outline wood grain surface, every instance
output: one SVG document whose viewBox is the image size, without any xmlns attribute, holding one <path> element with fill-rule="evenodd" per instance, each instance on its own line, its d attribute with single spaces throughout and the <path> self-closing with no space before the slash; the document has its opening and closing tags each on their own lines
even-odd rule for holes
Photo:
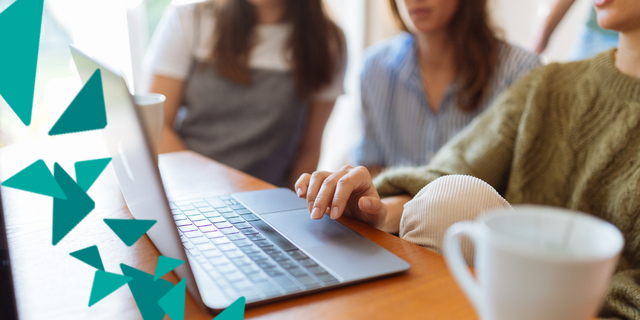
<svg viewBox="0 0 640 320">
<path fill-rule="evenodd" d="M 3 187 L 2 190 L 20 319 L 24 320 L 39 319 L 142 319 L 127 285 L 91 307 L 87 307 L 95 269 L 71 257 L 68 253 L 93 245 L 98 245 L 106 271 L 120 273 L 119 263 L 125 263 L 150 273 L 154 272 L 159 253 L 146 235 L 131 247 L 126 247 L 103 222 L 104 218 L 131 218 L 118 186 L 113 170 L 110 164 L 88 193 L 96 203 L 96 209 L 74 229 L 56 246 L 51 246 L 52 214 L 52 198 Z M 246 319 L 447 319 L 455 320 L 478 319 L 471 306 L 447 270 L 442 256 L 356 221 L 343 218 L 341 222 L 392 252 L 412 265 L 407 273 L 288 300 L 246 310 Z M 244 191 L 272 188 L 269 184 L 194 153 L 185 151 L 160 156 L 159 166 L 169 198 L 193 198 Z M 75 146 L 61 149 L 52 143 L 15 146 L 0 149 L 0 179 L 4 180 L 38 159 L 44 159 L 51 168 L 56 160 L 71 174 L 75 161 L 106 157 L 105 148 L 78 141 Z M 213 315 L 199 309 L 191 298 L 187 296 L 186 319 L 212 319 Z M 172 273 L 163 278 L 176 283 L 178 278 Z M 64 139 L 55 144 L 68 145 Z"/>
</svg>

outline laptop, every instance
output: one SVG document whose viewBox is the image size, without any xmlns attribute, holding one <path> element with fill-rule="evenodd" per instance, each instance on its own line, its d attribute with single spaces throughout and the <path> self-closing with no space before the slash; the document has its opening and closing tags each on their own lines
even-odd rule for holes
<svg viewBox="0 0 640 320">
<path fill-rule="evenodd" d="M 8 242 L 6 234 L 6 226 L 5 226 L 3 210 L 1 200 L 0 201 L 0 313 L 2 319 L 11 320 L 17 320 L 17 310 L 14 291 L 10 260 Z"/>
<path fill-rule="evenodd" d="M 294 192 L 284 188 L 245 192 L 192 199 L 167 199 L 157 164 L 157 159 L 150 146 L 150 141 L 141 121 L 140 111 L 136 107 L 124 80 L 119 74 L 71 45 L 72 56 L 82 81 L 86 83 L 97 68 L 101 70 L 108 125 L 102 132 L 123 196 L 134 218 L 158 220 L 147 234 L 162 254 L 188 262 L 175 270 L 179 277 L 186 278 L 189 292 L 212 312 L 219 313 L 241 296 L 245 297 L 247 307 L 335 288 L 359 282 L 403 272 L 411 268 L 408 263 L 366 238 L 326 215 L 321 220 L 311 220 L 305 200 L 298 198 Z"/>
</svg>

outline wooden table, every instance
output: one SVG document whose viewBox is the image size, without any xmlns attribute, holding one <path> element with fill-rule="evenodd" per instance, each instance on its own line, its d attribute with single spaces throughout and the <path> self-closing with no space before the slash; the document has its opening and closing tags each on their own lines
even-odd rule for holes
<svg viewBox="0 0 640 320">
<path fill-rule="evenodd" d="M 121 288 L 92 307 L 87 307 L 95 270 L 72 257 L 68 253 L 96 244 L 99 249 L 107 271 L 120 273 L 119 263 L 125 263 L 150 273 L 154 272 L 159 253 L 146 235 L 131 247 L 126 247 L 103 222 L 104 218 L 132 218 L 121 195 L 113 170 L 110 165 L 91 188 L 89 194 L 96 203 L 96 209 L 56 246 L 51 246 L 52 198 L 7 188 L 2 189 L 20 320 L 41 319 L 142 319 L 127 285 Z M 454 320 L 477 319 L 475 312 L 447 270 L 442 256 L 354 220 L 343 218 L 339 221 L 372 240 L 411 264 L 411 269 L 407 273 L 245 310 L 247 319 L 449 319 Z M 172 198 L 190 198 L 253 190 L 274 188 L 269 184 L 191 152 L 179 152 L 160 156 L 160 169 L 168 195 Z M 4 180 L 41 157 L 51 166 L 55 159 L 71 174 L 74 161 L 105 157 L 104 150 L 79 150 L 78 145 L 62 149 L 39 144 L 16 147 L 7 147 L 0 150 L 0 179 Z M 212 319 L 213 316 L 197 308 L 193 300 L 187 296 L 186 319 Z M 169 274 L 165 278 L 176 283 L 175 274 Z"/>
</svg>

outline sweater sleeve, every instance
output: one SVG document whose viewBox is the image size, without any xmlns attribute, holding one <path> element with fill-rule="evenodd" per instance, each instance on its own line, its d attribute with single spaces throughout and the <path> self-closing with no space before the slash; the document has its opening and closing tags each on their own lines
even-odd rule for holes
<svg viewBox="0 0 640 320">
<path fill-rule="evenodd" d="M 521 118 L 533 98 L 543 68 L 539 68 L 519 81 L 501 95 L 489 109 L 472 121 L 469 125 L 442 148 L 427 166 L 412 168 L 392 168 L 379 175 L 374 181 L 375 186 L 382 197 L 386 197 L 401 194 L 407 194 L 414 196 L 425 186 L 439 177 L 452 174 L 462 174 L 476 177 L 488 183 L 502 194 L 504 194 L 513 156 L 514 146 Z"/>
</svg>

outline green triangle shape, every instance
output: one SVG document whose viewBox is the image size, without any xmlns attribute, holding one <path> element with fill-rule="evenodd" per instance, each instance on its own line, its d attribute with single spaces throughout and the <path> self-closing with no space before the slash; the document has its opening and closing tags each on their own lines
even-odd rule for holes
<svg viewBox="0 0 640 320">
<path fill-rule="evenodd" d="M 89 189 L 109 163 L 111 160 L 111 158 L 102 158 L 104 159 L 99 159 L 83 161 L 76 162 L 74 165 L 76 176 L 76 180 L 78 184 L 86 193 Z"/>
<path fill-rule="evenodd" d="M 139 310 L 144 320 L 162 320 L 165 314 L 164 310 L 159 305 L 158 301 L 170 291 L 174 287 L 172 283 L 163 279 L 156 280 L 155 282 L 152 275 L 124 264 L 120 265 L 124 275 L 134 278 L 128 284 Z"/>
<path fill-rule="evenodd" d="M 53 219 L 52 244 L 55 245 L 58 243 L 94 209 L 95 205 L 94 201 L 77 184 L 59 164 L 55 163 L 54 168 L 54 176 L 59 185 L 67 196 L 66 200 L 54 198 L 53 209 Z"/>
<path fill-rule="evenodd" d="M 2 186 L 8 187 L 61 199 L 66 201 L 66 196 L 65 194 L 43 160 L 38 160 L 3 182 Z"/>
<path fill-rule="evenodd" d="M 0 36 L 0 76 L 0 93 L 7 103 L 26 126 L 30 125 L 31 121 L 39 46 L 44 0 L 17 0 L 0 14 Z"/>
<path fill-rule="evenodd" d="M 49 136 L 71 133 L 101 129 L 105 128 L 107 124 L 107 119 L 100 68 L 96 70 L 78 94 L 57 121 L 49 132 Z"/>
<path fill-rule="evenodd" d="M 104 219 L 104 221 L 112 230 L 127 246 L 131 246 L 147 232 L 156 222 L 156 220 L 142 220 L 120 219 Z"/>
<path fill-rule="evenodd" d="M 100 270 L 105 271 L 99 252 L 98 247 L 95 245 L 70 253 L 71 256 L 93 267 Z"/>
<path fill-rule="evenodd" d="M 186 278 L 184 278 L 177 284 L 166 294 L 158 301 L 158 305 L 161 307 L 172 320 L 184 320 L 185 306 L 186 282 Z"/>
<path fill-rule="evenodd" d="M 101 270 L 97 270 L 95 274 L 91 292 L 89 302 L 89 307 L 93 306 L 93 305 L 106 297 L 118 289 L 132 280 L 134 278 L 130 277 L 121 275 L 107 272 Z"/>
<path fill-rule="evenodd" d="M 159 279 L 166 274 L 170 272 L 184 263 L 184 261 L 164 256 L 160 256 L 158 260 L 155 272 L 154 279 L 155 280 Z"/>
<path fill-rule="evenodd" d="M 244 319 L 244 315 L 245 307 L 246 300 L 244 296 L 239 298 L 228 307 L 219 314 L 212 320 L 240 320 Z"/>
</svg>

